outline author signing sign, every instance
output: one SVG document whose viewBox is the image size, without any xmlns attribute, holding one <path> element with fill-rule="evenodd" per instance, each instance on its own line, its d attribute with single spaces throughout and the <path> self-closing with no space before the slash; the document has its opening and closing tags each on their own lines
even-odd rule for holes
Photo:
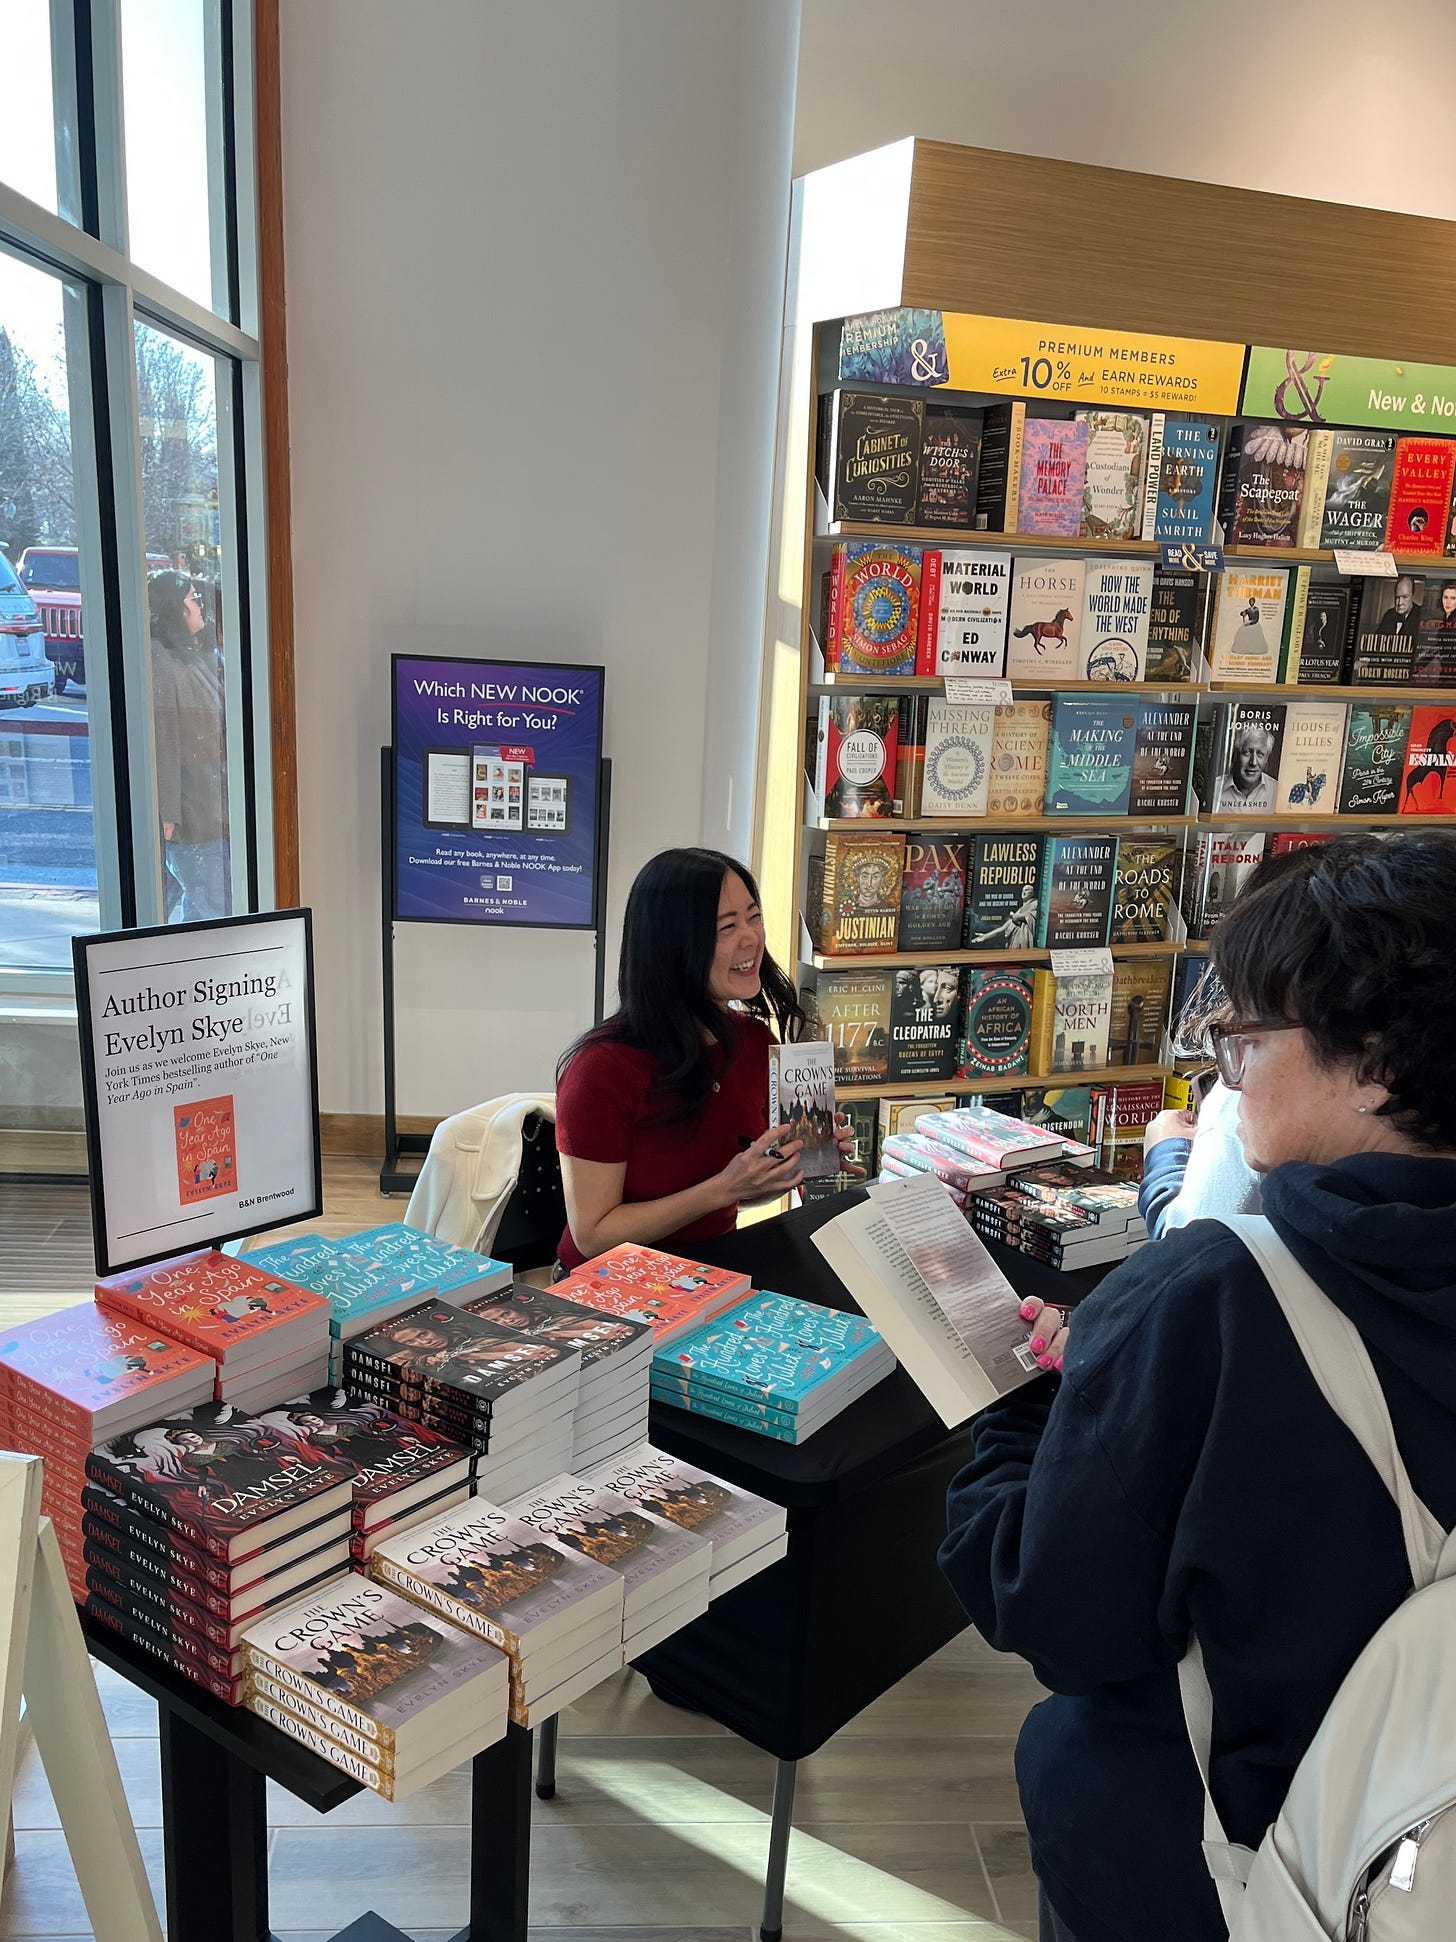
<svg viewBox="0 0 1456 1942">
<path fill-rule="evenodd" d="M 301 911 L 75 939 L 74 947 L 97 1262 L 102 1275 L 176 1251 L 311 1217 L 319 1212 L 316 1090 L 309 913 Z"/>
</svg>

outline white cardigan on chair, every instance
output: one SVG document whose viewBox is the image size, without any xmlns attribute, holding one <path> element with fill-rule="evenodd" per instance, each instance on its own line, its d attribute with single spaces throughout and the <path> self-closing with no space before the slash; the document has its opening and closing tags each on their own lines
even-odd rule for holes
<svg viewBox="0 0 1456 1942">
<path fill-rule="evenodd" d="M 405 1224 L 449 1243 L 488 1255 L 503 1213 L 519 1177 L 522 1154 L 522 1128 L 527 1117 L 537 1113 L 554 1126 L 555 1095 L 518 1092 L 504 1095 L 442 1121 L 435 1131 L 405 1214 Z"/>
</svg>

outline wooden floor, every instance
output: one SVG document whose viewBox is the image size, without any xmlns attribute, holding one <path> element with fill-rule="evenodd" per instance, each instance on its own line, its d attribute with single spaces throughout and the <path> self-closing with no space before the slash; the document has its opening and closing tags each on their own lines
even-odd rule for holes
<svg viewBox="0 0 1456 1942">
<path fill-rule="evenodd" d="M 800 1768 L 785 1920 L 785 1942 L 989 1942 L 1005 1932 L 1035 1936 L 1035 1896 L 1011 1768 L 1015 1735 L 1038 1690 L 1027 1669 L 966 1633 L 878 1702 Z M 667 1707 L 628 1669 L 563 1716 L 558 1799 L 534 1807 L 532 1942 L 752 1942 L 761 1893 L 774 1763 L 703 1718 Z M 281 1942 L 322 1942 L 370 1906 L 421 1942 L 445 1942 L 465 1921 L 468 1785 L 462 1771 L 394 1807 L 365 1794 L 324 1819 L 276 1788 L 270 1791 L 272 1924 Z M 15 1806 L 17 1862 L 0 1905 L 0 1941 L 81 1942 L 90 1932 L 35 1749 L 20 1768 Z M 97 1677 L 149 1871 L 161 1901 L 157 1714 L 148 1700 L 101 1667 Z M 371 1162 L 327 1160 L 325 1232 L 341 1234 L 402 1215 L 403 1201 L 379 1199 Z M 37 1307 L 23 1292 L 0 1296 L 0 1323 Z M 0 1219 L 0 1270 L 7 1242 Z"/>
</svg>

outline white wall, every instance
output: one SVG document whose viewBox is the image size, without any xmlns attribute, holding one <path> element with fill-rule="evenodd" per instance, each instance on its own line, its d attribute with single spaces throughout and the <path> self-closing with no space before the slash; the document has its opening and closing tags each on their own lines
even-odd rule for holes
<svg viewBox="0 0 1456 1942">
<path fill-rule="evenodd" d="M 614 913 L 639 862 L 665 844 L 699 841 L 746 848 L 756 722 L 752 690 L 762 623 L 773 389 L 782 308 L 797 0 L 293 0 L 281 9 L 284 153 L 303 895 L 316 911 L 322 1108 L 333 1113 L 380 1111 L 378 750 L 389 734 L 388 654 L 395 650 L 606 663 L 606 749 L 616 763 L 611 862 Z M 557 1052 L 590 1018 L 592 943 L 581 936 L 418 925 L 399 929 L 400 1110 L 440 1114 L 505 1089 L 549 1085 Z"/>
<path fill-rule="evenodd" d="M 804 0 L 794 168 L 796 175 L 909 135 L 1456 219 L 1456 174 L 1442 145 L 1445 119 L 1439 107 L 1456 87 L 1452 0 L 1411 0 L 1389 17 L 1362 0 L 1102 0 L 919 0 L 902 14 L 877 0 Z M 1197 238 L 1169 239 L 1184 259 L 1169 274 L 1203 275 Z"/>
</svg>

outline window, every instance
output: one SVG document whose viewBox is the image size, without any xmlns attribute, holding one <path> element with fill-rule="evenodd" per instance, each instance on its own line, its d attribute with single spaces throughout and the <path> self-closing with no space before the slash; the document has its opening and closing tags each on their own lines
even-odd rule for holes
<svg viewBox="0 0 1456 1942">
<path fill-rule="evenodd" d="M 70 1170 L 83 1158 L 70 941 L 77 932 L 223 915 L 269 905 L 273 873 L 254 805 L 270 795 L 263 533 L 252 152 L 251 0 L 8 0 L 0 15 L 9 107 L 0 121 L 0 1168 Z"/>
</svg>

